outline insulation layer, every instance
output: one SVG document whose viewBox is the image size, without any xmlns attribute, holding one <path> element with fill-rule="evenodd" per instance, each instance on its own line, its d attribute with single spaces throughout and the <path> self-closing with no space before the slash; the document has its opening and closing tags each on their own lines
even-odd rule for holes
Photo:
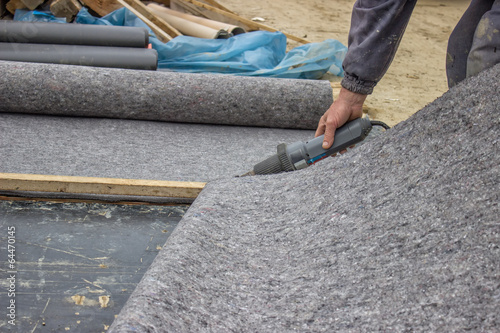
<svg viewBox="0 0 500 333">
<path fill-rule="evenodd" d="M 408 331 L 423 332 L 498 331 L 500 327 L 499 307 L 500 243 L 499 204 L 500 144 L 498 140 L 500 93 L 500 64 L 491 70 L 465 81 L 403 123 L 390 130 L 384 135 L 342 156 L 294 173 L 223 180 L 208 184 L 169 239 L 111 327 L 108 332 L 281 332 Z"/>
<path fill-rule="evenodd" d="M 236 76 L 126 70 L 45 64 L 4 62 L 0 61 L 0 112 L 14 112 L 44 114 L 153 120 L 163 121 L 288 128 L 315 129 L 320 118 L 333 101 L 332 90 L 328 81 L 281 79 Z"/>
<path fill-rule="evenodd" d="M 137 179 L 148 179 L 174 181 L 199 181 L 204 182 L 226 177 L 231 177 L 245 173 L 262 159 L 276 152 L 276 145 L 281 142 L 291 142 L 308 139 L 314 136 L 314 131 L 244 127 L 219 126 L 130 120 L 17 114 L 4 114 L 0 115 L 0 172 L 12 173 Z"/>
<path fill-rule="evenodd" d="M 145 48 L 148 44 L 149 38 L 147 29 L 136 27 L 123 27 L 96 25 L 74 24 L 61 25 L 57 23 L 4 21 L 0 21 L 0 42 L 7 43 L 30 43 L 53 44 L 82 45 L 124 47 L 132 47 Z"/>
<path fill-rule="evenodd" d="M 69 45 L 14 43 L 0 43 L 0 60 L 6 60 L 24 62 L 76 65 L 84 66 L 105 67 L 150 70 L 156 70 L 158 55 L 156 50 L 141 48 L 132 48 L 114 47 Z"/>
</svg>

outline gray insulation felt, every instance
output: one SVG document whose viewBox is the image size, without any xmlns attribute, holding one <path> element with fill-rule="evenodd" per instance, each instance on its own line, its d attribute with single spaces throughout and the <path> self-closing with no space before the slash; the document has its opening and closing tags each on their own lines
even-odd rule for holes
<svg viewBox="0 0 500 333">
<path fill-rule="evenodd" d="M 209 74 L 190 74 L 170 72 L 143 71 L 45 64 L 0 61 L 0 112 L 14 112 L 59 115 L 136 119 L 209 124 L 311 129 L 315 129 L 319 119 L 333 101 L 332 89 L 328 81 L 262 78 Z"/>
<path fill-rule="evenodd" d="M 299 140 L 308 140 L 314 136 L 314 131 L 306 130 L 188 124 L 133 120 L 15 114 L 0 113 L 0 172 L 137 179 L 147 179 L 177 181 L 199 181 L 203 182 L 244 174 L 262 159 L 276 153 L 276 146 L 281 142 L 289 143 Z"/>
<path fill-rule="evenodd" d="M 288 174 L 220 180 L 207 185 L 169 239 L 108 332 L 317 332 L 402 331 L 427 332 L 500 331 L 500 259 L 499 187 L 500 143 L 498 139 L 500 94 L 498 66 L 457 86 L 407 120 L 376 139 L 338 158 L 330 159 L 304 170 Z"/>
</svg>

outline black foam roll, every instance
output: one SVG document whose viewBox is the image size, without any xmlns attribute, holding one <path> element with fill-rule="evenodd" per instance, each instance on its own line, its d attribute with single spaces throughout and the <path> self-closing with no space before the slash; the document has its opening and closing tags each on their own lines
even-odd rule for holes
<svg viewBox="0 0 500 333">
<path fill-rule="evenodd" d="M 102 46 L 70 45 L 36 44 L 17 43 L 0 43 L 0 60 L 42 63 L 74 65 L 131 69 L 156 70 L 157 66 L 157 54 L 156 50 L 141 48 L 110 47 Z"/>
<path fill-rule="evenodd" d="M 107 26 L 99 25 L 75 24 L 67 24 L 39 22 L 0 21 L 0 42 L 10 43 L 58 44 L 128 47 L 146 48 L 149 42 L 148 29 L 137 27 Z"/>
</svg>

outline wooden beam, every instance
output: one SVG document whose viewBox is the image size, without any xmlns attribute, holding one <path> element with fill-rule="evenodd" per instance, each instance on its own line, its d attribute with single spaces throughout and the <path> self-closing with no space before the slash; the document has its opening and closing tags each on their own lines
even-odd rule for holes
<svg viewBox="0 0 500 333">
<path fill-rule="evenodd" d="M 194 15 L 207 18 L 211 18 L 205 15 L 202 11 L 202 9 L 191 4 L 183 2 L 184 1 L 178 0 L 170 0 L 170 4 L 169 8 L 173 10 L 176 10 L 180 12 L 185 12 Z"/>
<path fill-rule="evenodd" d="M 166 7 L 170 7 L 170 0 L 155 0 L 154 2 L 162 4 L 166 6 Z"/>
<path fill-rule="evenodd" d="M 206 9 L 220 14 L 224 16 L 238 21 L 254 29 L 260 30 L 259 29 L 268 31 L 273 32 L 280 31 L 276 29 L 260 23 L 254 22 L 250 20 L 237 15 L 218 8 L 212 6 L 201 2 L 196 0 L 180 0 L 184 2 L 190 3 L 198 7 Z M 306 44 L 310 42 L 302 38 L 283 32 L 282 33 L 288 38 L 295 41 Z"/>
<path fill-rule="evenodd" d="M 22 9 L 27 8 L 25 4 L 20 0 L 10 0 L 6 5 L 6 9 L 13 15 L 14 15 L 16 10 L 18 9 Z"/>
<path fill-rule="evenodd" d="M 82 7 L 79 1 L 75 0 L 54 0 L 50 5 L 50 10 L 54 16 L 59 17 L 66 17 L 66 22 L 72 22 L 74 18 L 78 13 Z"/>
<path fill-rule="evenodd" d="M 183 35 L 176 29 L 169 24 L 164 20 L 156 15 L 145 5 L 141 1 L 137 0 L 116 0 L 121 4 L 130 10 L 135 14 L 149 26 L 154 32 L 161 41 L 166 42 L 170 41 L 174 37 Z"/>
<path fill-rule="evenodd" d="M 204 187 L 206 183 L 200 182 L 190 182 L 128 179 L 87 177 L 24 174 L 8 173 L 0 173 L 0 191 L 44 192 L 50 192 L 55 193 L 60 192 L 64 193 L 110 195 L 135 196 L 158 197 L 187 198 L 196 198 Z"/>
<path fill-rule="evenodd" d="M 204 0 L 204 1 L 212 6 L 230 13 L 237 14 L 235 13 L 226 7 L 219 3 L 215 0 Z"/>
<path fill-rule="evenodd" d="M 104 16 L 115 10 L 116 10 L 122 7 L 116 0 L 81 0 L 85 5 L 89 7 L 94 11 L 101 16 Z"/>
<path fill-rule="evenodd" d="M 155 34 L 157 38 L 161 41 L 165 43 L 173 39 L 172 38 L 172 37 L 151 21 L 127 3 L 122 0 L 117 0 L 119 4 L 120 4 L 124 7 L 125 7 L 133 13 L 147 25 Z"/>
<path fill-rule="evenodd" d="M 182 13 L 187 13 L 196 16 L 213 20 L 227 23 L 232 25 L 239 26 L 246 31 L 250 31 L 255 30 L 243 24 L 239 21 L 235 20 L 214 12 L 203 8 L 198 7 L 190 3 L 185 2 L 181 0 L 170 0 L 170 9 L 178 11 Z"/>
<path fill-rule="evenodd" d="M 42 4 L 43 4 L 44 0 L 22 0 L 22 1 L 28 9 L 33 10 L 35 9 Z"/>
</svg>

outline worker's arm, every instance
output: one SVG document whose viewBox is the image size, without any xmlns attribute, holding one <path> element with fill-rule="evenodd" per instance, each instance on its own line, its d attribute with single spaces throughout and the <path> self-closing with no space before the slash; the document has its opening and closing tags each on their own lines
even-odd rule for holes
<svg viewBox="0 0 500 333">
<path fill-rule="evenodd" d="M 324 148 L 329 148 L 332 144 L 336 128 L 342 126 L 345 122 L 362 116 L 362 106 L 368 94 L 372 93 L 375 86 L 386 72 L 393 59 L 416 3 L 416 0 L 357 0 L 353 8 L 348 44 L 348 50 L 343 65 L 345 74 L 341 83 L 343 87 L 338 98 L 330 107 L 319 121 L 316 137 L 325 133 Z"/>
</svg>

